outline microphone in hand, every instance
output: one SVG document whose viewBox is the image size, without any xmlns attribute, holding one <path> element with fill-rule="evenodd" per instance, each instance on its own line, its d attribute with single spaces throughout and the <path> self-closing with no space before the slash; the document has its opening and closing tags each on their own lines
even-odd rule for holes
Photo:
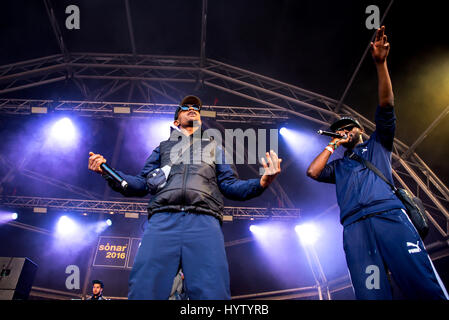
<svg viewBox="0 0 449 320">
<path fill-rule="evenodd" d="M 346 134 L 342 135 L 338 134 L 338 133 L 326 131 L 320 130 L 318 130 L 317 133 L 321 135 L 329 136 L 334 138 L 347 139 L 347 135 Z"/>
<path fill-rule="evenodd" d="M 100 166 L 101 169 L 106 173 L 114 180 L 118 183 L 119 183 L 122 188 L 125 189 L 126 189 L 128 185 L 127 181 L 120 176 L 115 170 L 110 167 L 105 163 L 102 163 Z"/>
</svg>

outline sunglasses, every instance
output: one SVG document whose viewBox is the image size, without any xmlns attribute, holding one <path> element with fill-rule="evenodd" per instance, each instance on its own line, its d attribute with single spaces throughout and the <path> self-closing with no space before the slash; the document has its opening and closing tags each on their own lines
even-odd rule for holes
<svg viewBox="0 0 449 320">
<path fill-rule="evenodd" d="M 346 130 L 350 131 L 354 128 L 358 126 L 354 125 L 351 124 L 335 130 L 335 132 L 340 131 Z"/>
<path fill-rule="evenodd" d="M 179 109 L 183 111 L 186 111 L 190 109 L 191 108 L 192 108 L 196 111 L 200 111 L 201 107 L 200 106 L 195 104 L 195 105 L 190 106 L 186 105 L 180 106 Z"/>
</svg>

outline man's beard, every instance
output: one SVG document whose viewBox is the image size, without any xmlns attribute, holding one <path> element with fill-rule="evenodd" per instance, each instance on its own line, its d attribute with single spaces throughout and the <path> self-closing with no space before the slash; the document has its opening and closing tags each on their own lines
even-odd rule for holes
<svg viewBox="0 0 449 320">
<path fill-rule="evenodd" d="M 353 134 L 352 137 L 349 142 L 342 144 L 341 145 L 347 149 L 351 150 L 359 143 L 361 135 L 360 133 L 355 133 L 357 134 Z"/>
<path fill-rule="evenodd" d="M 198 119 L 191 119 L 189 118 L 186 122 L 186 126 L 189 127 L 199 127 L 200 125 L 200 121 L 199 123 Z"/>
</svg>

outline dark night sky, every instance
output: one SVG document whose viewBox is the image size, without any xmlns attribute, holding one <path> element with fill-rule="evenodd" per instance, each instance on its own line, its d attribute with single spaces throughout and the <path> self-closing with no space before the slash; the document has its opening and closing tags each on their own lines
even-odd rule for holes
<svg viewBox="0 0 449 320">
<path fill-rule="evenodd" d="M 209 2 L 208 15 L 206 56 L 313 91 L 338 100 L 341 96 L 373 32 L 365 28 L 365 8 L 370 4 L 378 4 L 382 15 L 390 1 L 369 2 L 365 1 L 261 1 L 255 0 L 237 1 Z M 448 29 L 443 3 L 437 1 L 421 2 L 395 1 L 384 23 L 392 48 L 389 59 L 389 65 L 395 93 L 398 119 L 397 137 L 410 146 L 449 103 L 449 42 L 446 36 Z M 163 1 L 130 1 L 137 52 L 144 54 L 199 55 L 201 27 L 201 0 L 181 1 Z M 100 52 L 129 53 L 131 49 L 126 20 L 124 1 L 54 1 L 53 5 L 68 49 L 74 52 Z M 3 48 L 0 53 L 0 64 L 60 53 L 42 1 L 3 1 L 0 34 Z M 377 101 L 375 69 L 368 54 L 344 102 L 372 120 Z M 446 163 L 449 141 L 449 117 L 445 117 L 416 150 L 445 183 L 449 183 L 449 168 Z M 81 12 L 81 30 L 68 30 L 64 28 L 65 9 L 68 4 L 77 4 Z"/>
<path fill-rule="evenodd" d="M 372 4 L 378 5 L 382 15 L 390 1 L 348 1 L 229 0 L 225 1 L 209 1 L 208 8 L 206 56 L 211 58 L 339 100 L 374 31 L 365 28 L 365 8 Z M 391 47 L 388 63 L 395 93 L 396 114 L 398 119 L 396 137 L 410 146 L 432 122 L 449 104 L 449 50 L 447 12 L 441 1 L 412 2 L 396 0 L 384 22 Z M 201 20 L 201 0 L 172 0 L 158 1 L 130 0 L 137 53 L 188 56 L 198 56 L 200 52 Z M 68 51 L 75 52 L 131 53 L 131 49 L 124 1 L 52 0 L 53 7 Z M 0 65 L 60 53 L 43 1 L 9 0 L 0 3 Z M 304 182 L 302 192 L 297 194 L 297 185 L 286 180 L 300 175 L 304 181 L 304 163 L 290 166 L 288 175 L 283 177 L 286 191 L 295 201 L 295 205 L 315 215 L 314 206 L 318 207 L 317 212 L 327 209 L 335 200 L 333 187 L 309 181 Z M 364 61 L 344 102 L 369 119 L 374 121 L 374 113 L 377 103 L 377 85 L 375 69 L 369 54 Z M 443 120 L 417 148 L 417 152 L 445 184 L 449 186 L 449 166 L 447 162 L 449 139 L 449 115 Z M 64 26 L 66 6 L 77 4 L 81 12 L 81 30 L 67 30 Z M 104 190 L 104 182 L 71 174 L 71 181 L 92 190 L 98 187 Z M 6 124 L 16 123 L 18 128 L 28 128 L 25 117 L 12 119 L 0 117 L 1 133 L 14 136 L 14 131 L 6 130 Z M 108 139 L 97 130 L 91 137 L 98 139 L 95 150 L 107 150 Z M 319 188 L 331 198 L 318 203 L 302 202 L 315 196 Z M 126 155 L 121 155 L 118 163 L 133 170 L 140 170 L 142 162 L 127 163 Z M 37 94 L 36 98 L 54 97 L 54 88 L 31 91 Z M 34 184 L 24 185 L 21 190 L 39 193 L 46 190 L 38 190 Z M 114 129 L 117 124 L 103 119 L 102 126 Z M 218 104 L 232 103 L 225 95 L 221 94 Z M 340 246 L 340 233 L 329 236 Z M 233 260 L 230 268 L 243 268 L 237 260 Z M 8 97 L 21 98 L 21 91 L 11 93 Z M 98 125 L 94 120 L 86 120 L 86 127 Z M 13 145 L 15 140 L 7 140 L 3 148 Z M 213 104 L 211 96 L 206 96 L 205 104 Z M 260 206 L 258 201 L 244 204 Z M 241 253 L 227 252 L 230 257 Z M 64 92 L 58 92 L 59 97 L 65 98 Z M 56 155 L 52 161 L 63 160 Z M 307 130 L 307 124 L 299 121 Z M 84 161 L 79 167 L 85 169 Z"/>
</svg>

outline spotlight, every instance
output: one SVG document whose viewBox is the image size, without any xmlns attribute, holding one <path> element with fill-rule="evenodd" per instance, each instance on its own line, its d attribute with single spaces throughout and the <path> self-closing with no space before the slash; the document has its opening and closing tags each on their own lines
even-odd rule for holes
<svg viewBox="0 0 449 320">
<path fill-rule="evenodd" d="M 281 128 L 279 131 L 280 135 L 287 141 L 292 143 L 295 144 L 302 142 L 304 139 L 303 135 L 301 131 L 285 127 L 281 127 Z"/>
<path fill-rule="evenodd" d="M 18 214 L 14 212 L 8 211 L 0 211 L 0 224 L 7 223 L 11 221 L 15 220 L 18 218 Z"/>
<path fill-rule="evenodd" d="M 301 133 L 297 130 L 290 129 L 286 127 L 281 127 L 279 131 L 280 135 L 286 140 L 293 143 L 296 143 L 300 142 Z"/>
<path fill-rule="evenodd" d="M 266 232 L 266 228 L 262 227 L 263 226 L 254 225 L 250 225 L 249 230 L 254 234 L 259 236 L 260 235 L 264 235 Z"/>
<path fill-rule="evenodd" d="M 171 131 L 170 127 L 173 126 L 173 119 L 161 118 L 157 119 L 149 118 L 138 125 L 132 130 L 137 130 L 136 133 L 144 140 L 138 140 L 142 142 L 143 146 L 146 146 L 147 148 L 154 149 L 155 145 L 159 143 L 159 141 L 168 139 Z"/>
<path fill-rule="evenodd" d="M 51 135 L 52 137 L 60 142 L 70 142 L 74 140 L 76 136 L 76 131 L 74 126 L 72 122 L 69 118 L 62 118 L 62 119 L 56 122 L 52 127 L 51 131 Z"/>
<path fill-rule="evenodd" d="M 57 232 L 61 235 L 68 235 L 72 234 L 77 230 L 77 226 L 75 222 L 66 216 L 62 216 L 58 221 L 57 226 Z"/>
<path fill-rule="evenodd" d="M 110 226 L 112 225 L 112 221 L 109 219 L 107 219 L 106 222 L 107 225 Z"/>
<path fill-rule="evenodd" d="M 306 245 L 313 245 L 317 240 L 319 236 L 319 233 L 315 225 L 311 224 L 301 224 L 303 225 L 298 225 L 294 228 L 296 232 L 300 238 L 302 243 Z"/>
</svg>

